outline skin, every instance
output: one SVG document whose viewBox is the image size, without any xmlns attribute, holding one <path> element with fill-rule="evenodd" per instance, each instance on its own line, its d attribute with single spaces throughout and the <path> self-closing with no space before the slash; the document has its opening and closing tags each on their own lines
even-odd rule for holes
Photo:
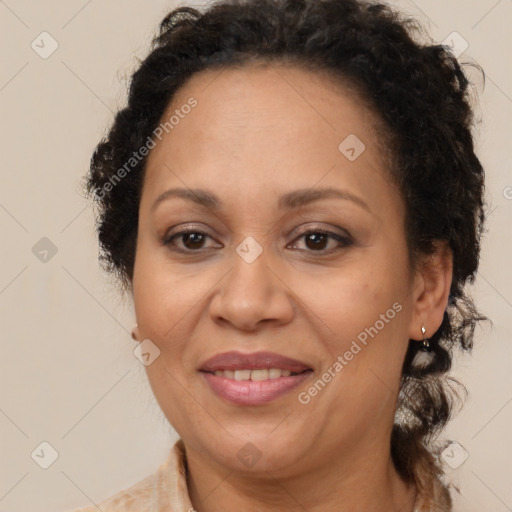
<svg viewBox="0 0 512 512">
<path fill-rule="evenodd" d="M 404 228 L 404 203 L 389 174 L 376 127 L 377 118 L 349 88 L 311 71 L 274 64 L 204 71 L 193 76 L 175 96 L 163 120 L 193 97 L 199 102 L 149 154 L 141 200 L 138 237 L 132 288 L 138 328 L 136 339 L 149 339 L 160 349 L 160 355 L 146 370 L 153 392 L 166 417 L 184 441 L 189 465 L 188 484 L 193 507 L 200 512 L 240 510 L 257 511 L 413 511 L 415 491 L 400 479 L 391 461 L 389 445 L 402 367 L 409 339 L 422 340 L 421 326 L 425 325 L 427 338 L 441 326 L 452 276 L 452 255 L 445 245 L 439 243 L 437 252 L 410 270 Z M 196 369 L 212 355 L 231 350 L 246 352 L 269 350 L 306 362 L 315 372 L 298 388 L 266 405 L 242 406 L 225 402 L 212 391 Z M 307 405 L 299 402 L 298 393 L 308 390 L 365 329 L 371 326 L 397 302 L 402 308 Z M 334 187 L 351 193 L 366 202 L 368 210 L 348 199 L 324 198 L 295 210 L 278 210 L 278 197 L 292 190 Z M 218 212 L 177 196 L 152 205 L 163 192 L 175 187 L 208 189 L 220 198 L 223 207 Z M 350 134 L 355 134 L 367 147 L 355 161 L 349 161 L 337 147 Z M 318 233 L 319 228 L 353 239 L 345 246 L 332 237 L 319 242 L 320 249 L 297 232 L 298 228 Z M 254 262 L 248 264 L 235 250 L 250 235 L 264 250 Z M 173 245 L 163 245 L 161 240 L 189 226 L 208 236 L 189 244 L 183 236 L 174 239 Z M 236 455 L 250 441 L 262 456 L 256 464 L 247 468 Z"/>
</svg>

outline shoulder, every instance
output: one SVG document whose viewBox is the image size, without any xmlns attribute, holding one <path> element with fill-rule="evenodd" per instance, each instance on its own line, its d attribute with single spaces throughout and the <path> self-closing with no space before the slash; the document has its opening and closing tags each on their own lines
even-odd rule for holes
<svg viewBox="0 0 512 512">
<path fill-rule="evenodd" d="M 172 512 L 176 507 L 171 498 L 177 493 L 173 492 L 175 488 L 179 490 L 178 494 L 184 494 L 183 499 L 188 496 L 182 482 L 184 476 L 182 471 L 184 450 L 180 439 L 172 449 L 167 461 L 163 464 L 152 474 L 99 503 L 83 508 L 74 510 L 73 512 L 109 512 Z"/>
<path fill-rule="evenodd" d="M 103 512 L 148 512 L 151 510 L 153 490 L 158 480 L 158 472 L 157 472 L 122 490 L 107 499 L 96 505 L 75 510 L 74 512 L 98 512 L 98 508 Z"/>
</svg>

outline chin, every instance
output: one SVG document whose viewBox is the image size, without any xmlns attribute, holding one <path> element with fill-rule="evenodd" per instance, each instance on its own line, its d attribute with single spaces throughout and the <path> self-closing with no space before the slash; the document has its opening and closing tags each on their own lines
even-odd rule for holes
<svg viewBox="0 0 512 512">
<path fill-rule="evenodd" d="M 272 428 L 266 424 L 264 428 L 232 428 L 228 425 L 226 429 L 229 434 L 222 430 L 204 440 L 200 443 L 205 451 L 209 452 L 211 458 L 234 471 L 255 474 L 269 472 L 280 472 L 287 473 L 291 468 L 295 468 L 299 460 L 303 459 L 307 451 L 307 445 L 303 442 L 305 437 L 300 434 L 299 429 L 293 432 L 288 429 L 280 430 L 278 425 L 281 420 L 277 419 Z"/>
</svg>

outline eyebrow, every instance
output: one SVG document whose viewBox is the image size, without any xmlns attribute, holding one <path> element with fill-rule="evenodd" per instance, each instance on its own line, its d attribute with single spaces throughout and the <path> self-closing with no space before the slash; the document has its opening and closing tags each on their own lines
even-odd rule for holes
<svg viewBox="0 0 512 512">
<path fill-rule="evenodd" d="M 370 213 L 372 213 L 369 207 L 365 201 L 356 195 L 344 190 L 328 187 L 329 188 L 311 189 L 300 189 L 289 192 L 279 197 L 278 206 L 279 210 L 288 209 L 295 209 L 323 199 L 335 198 L 339 199 L 348 200 L 358 205 Z M 192 201 L 197 204 L 215 211 L 222 210 L 222 202 L 216 195 L 209 191 L 201 189 L 173 188 L 162 193 L 155 201 L 151 207 L 151 212 L 162 202 L 171 198 L 177 197 Z"/>
</svg>

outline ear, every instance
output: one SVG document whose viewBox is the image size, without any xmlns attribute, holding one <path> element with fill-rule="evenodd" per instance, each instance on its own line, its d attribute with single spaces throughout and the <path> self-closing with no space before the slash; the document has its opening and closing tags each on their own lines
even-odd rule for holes
<svg viewBox="0 0 512 512">
<path fill-rule="evenodd" d="M 409 333 L 409 339 L 421 340 L 425 337 L 429 338 L 438 330 L 442 322 L 447 305 L 453 276 L 453 253 L 447 241 L 440 240 L 435 242 L 436 249 L 434 253 L 426 256 L 421 262 L 414 276 L 412 294 L 413 294 L 411 322 Z M 421 326 L 425 326 L 426 330 L 424 337 L 421 330 Z"/>
<path fill-rule="evenodd" d="M 135 341 L 141 341 L 140 338 L 140 333 L 137 325 L 136 325 L 132 328 L 131 335 L 132 339 Z"/>
</svg>

